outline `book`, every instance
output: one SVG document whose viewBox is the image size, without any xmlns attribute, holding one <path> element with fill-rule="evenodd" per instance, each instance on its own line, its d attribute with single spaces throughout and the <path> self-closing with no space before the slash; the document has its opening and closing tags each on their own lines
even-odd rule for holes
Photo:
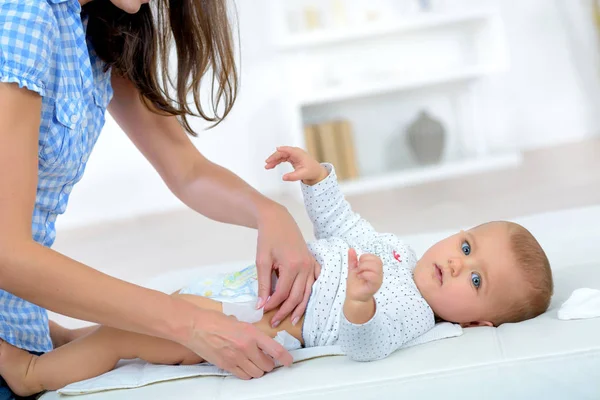
<svg viewBox="0 0 600 400">
<path fill-rule="evenodd" d="M 344 179 L 356 179 L 359 175 L 355 150 L 354 138 L 351 123 L 347 120 L 341 120 L 336 123 L 337 140 L 340 162 L 344 175 Z"/>
<path fill-rule="evenodd" d="M 344 180 L 346 177 L 344 165 L 342 160 L 337 131 L 336 127 L 337 123 L 336 121 L 325 121 L 316 125 L 322 158 L 321 162 L 331 163 L 335 167 L 337 175 L 340 180 Z"/>
<path fill-rule="evenodd" d="M 338 178 L 340 181 L 357 178 L 359 175 L 352 126 L 349 120 L 331 120 L 304 126 L 305 143 L 306 151 L 316 159 L 320 163 L 325 162 L 330 163 L 335 167 Z"/>
<path fill-rule="evenodd" d="M 304 127 L 305 145 L 305 150 L 318 161 L 321 162 L 323 157 L 321 153 L 321 147 L 319 141 L 318 132 L 315 125 L 307 125 Z"/>
</svg>

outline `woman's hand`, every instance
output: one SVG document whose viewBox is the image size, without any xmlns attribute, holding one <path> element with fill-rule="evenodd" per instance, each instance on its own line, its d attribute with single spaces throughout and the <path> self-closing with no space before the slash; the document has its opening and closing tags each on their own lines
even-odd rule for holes
<svg viewBox="0 0 600 400">
<path fill-rule="evenodd" d="M 283 207 L 279 208 L 274 207 L 271 212 L 266 214 L 259 222 L 259 232 L 257 258 L 256 262 L 259 282 L 259 300 L 257 307 L 261 307 L 270 294 L 271 284 L 271 269 L 278 271 L 278 279 L 275 291 L 265 305 L 265 311 L 271 310 L 283 303 L 270 322 L 275 327 L 292 312 L 291 318 L 293 326 L 305 312 L 313 284 L 320 274 L 320 266 L 308 251 L 306 244 L 297 225 L 289 213 Z M 267 158 L 265 168 L 271 169 L 283 162 L 288 162 L 294 167 L 294 171 L 283 176 L 283 180 L 290 181 L 302 180 L 305 184 L 312 185 L 318 183 L 328 175 L 328 171 L 312 157 L 302 149 L 295 147 L 282 146 L 277 148 L 277 151 Z"/>
<path fill-rule="evenodd" d="M 277 148 L 277 151 L 267 158 L 265 168 L 271 169 L 283 162 L 289 162 L 295 170 L 282 176 L 284 181 L 295 181 L 302 180 L 303 183 L 311 186 L 323 180 L 328 176 L 328 172 L 323 166 L 304 150 L 297 147 L 282 146 Z"/>
<path fill-rule="evenodd" d="M 209 362 L 222 369 L 227 370 L 242 379 L 260 378 L 266 372 L 270 372 L 275 366 L 274 359 L 284 366 L 290 366 L 293 360 L 290 354 L 278 343 L 251 324 L 239 321 L 234 317 L 225 315 L 220 312 L 198 308 L 200 314 L 195 318 L 190 341 L 183 344 Z"/>
<path fill-rule="evenodd" d="M 291 313 L 292 324 L 296 324 L 299 319 L 305 312 L 313 283 L 320 273 L 320 266 L 309 252 L 301 233 L 295 221 L 286 209 L 276 203 L 259 219 L 258 234 L 258 245 L 256 262 L 257 268 L 259 291 L 259 301 L 256 308 L 264 307 L 265 313 L 281 305 L 280 309 L 276 312 L 271 321 L 272 326 L 275 327 Z M 278 278 L 275 290 L 271 296 L 271 284 L 272 270 L 276 271 Z"/>
</svg>

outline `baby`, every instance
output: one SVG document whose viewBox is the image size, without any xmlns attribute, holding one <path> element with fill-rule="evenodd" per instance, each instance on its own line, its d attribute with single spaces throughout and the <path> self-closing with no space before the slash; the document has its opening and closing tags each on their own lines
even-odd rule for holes
<svg viewBox="0 0 600 400">
<path fill-rule="evenodd" d="M 293 323 L 287 319 L 274 329 L 269 322 L 276 309 L 266 314 L 254 325 L 272 337 L 284 329 L 307 347 L 338 344 L 346 354 L 354 360 L 367 361 L 384 358 L 432 328 L 438 319 L 458 323 L 464 327 L 491 326 L 533 318 L 546 311 L 553 291 L 552 275 L 546 255 L 534 237 L 522 226 L 509 222 L 490 222 L 465 231 L 461 231 L 435 244 L 418 260 L 412 250 L 393 234 L 376 232 L 372 226 L 353 211 L 339 189 L 334 168 L 329 164 L 320 164 L 300 148 L 281 147 L 266 160 L 266 168 L 271 169 L 283 162 L 289 162 L 295 170 L 283 176 L 286 181 L 302 181 L 302 190 L 307 211 L 314 226 L 316 241 L 309 244 L 310 250 L 322 267 L 321 274 L 313 285 L 306 312 L 302 319 Z M 23 396 L 46 390 L 56 390 L 70 383 L 93 377 L 112 369 L 120 359 L 140 358 L 155 364 L 195 364 L 204 360 L 183 346 L 161 339 L 101 326 L 79 339 L 41 356 L 34 356 L 4 343 L 0 343 L 0 372 L 13 391 Z M 201 307 L 223 312 L 222 304 L 199 294 L 175 294 Z"/>
</svg>

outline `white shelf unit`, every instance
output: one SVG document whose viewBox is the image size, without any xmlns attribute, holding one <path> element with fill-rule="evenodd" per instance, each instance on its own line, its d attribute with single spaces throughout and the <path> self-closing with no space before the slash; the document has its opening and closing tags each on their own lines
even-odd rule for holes
<svg viewBox="0 0 600 400">
<path fill-rule="evenodd" d="M 416 15 L 409 19 L 400 20 L 394 23 L 388 22 L 360 26 L 311 31 L 298 34 L 282 34 L 276 46 L 282 51 L 293 51 L 311 47 L 328 46 L 356 40 L 362 40 L 423 30 L 429 30 L 452 25 L 473 23 L 489 17 L 491 12 L 484 10 L 475 10 L 458 13 L 426 14 Z"/>
<path fill-rule="evenodd" d="M 343 117 L 353 119 L 355 142 L 361 178 L 341 183 L 345 194 L 351 195 L 411 185 L 518 165 L 523 157 L 517 152 L 495 154 L 489 149 L 485 135 L 486 91 L 485 78 L 508 69 L 509 62 L 502 21 L 494 10 L 457 10 L 441 13 L 430 11 L 397 18 L 394 22 L 357 26 L 350 28 L 322 29 L 304 33 L 289 33 L 282 29 L 286 0 L 279 0 L 274 11 L 274 44 L 285 66 L 286 101 L 292 146 L 305 147 L 304 124 Z M 378 148 L 370 143 L 379 140 L 371 129 L 372 125 L 397 134 L 410 123 L 408 117 L 399 118 L 386 103 L 404 99 L 405 107 L 413 97 L 436 115 L 435 105 L 429 108 L 427 97 L 446 98 L 444 109 L 448 140 L 456 154 L 445 156 L 439 164 L 423 166 L 416 164 L 397 171 L 372 161 L 381 157 L 384 146 Z M 397 128 L 384 127 L 386 119 Z M 387 112 L 367 111 L 385 108 Z"/>
<path fill-rule="evenodd" d="M 505 168 L 518 166 L 522 161 L 522 156 L 518 153 L 508 153 L 487 157 L 473 157 L 455 161 L 426 166 L 405 171 L 384 173 L 374 176 L 359 178 L 355 180 L 348 180 L 341 183 L 340 186 L 344 194 L 349 195 L 361 194 L 372 191 L 391 189 L 397 187 L 407 186 L 456 177 L 476 172 L 480 173 Z"/>
<path fill-rule="evenodd" d="M 374 96 L 403 91 L 413 90 L 428 87 L 455 82 L 467 81 L 485 76 L 488 72 L 485 66 L 474 66 L 458 70 L 445 72 L 441 71 L 437 74 L 406 77 L 392 77 L 386 81 L 372 82 L 359 82 L 331 88 L 326 88 L 316 92 L 309 93 L 305 95 L 300 95 L 296 100 L 297 106 L 304 107 Z"/>
</svg>

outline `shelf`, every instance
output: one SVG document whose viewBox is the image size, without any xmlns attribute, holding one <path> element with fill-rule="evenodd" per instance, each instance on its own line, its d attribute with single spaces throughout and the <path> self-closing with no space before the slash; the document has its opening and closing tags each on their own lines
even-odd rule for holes
<svg viewBox="0 0 600 400">
<path fill-rule="evenodd" d="M 453 25 L 476 22 L 487 18 L 492 15 L 490 11 L 483 11 L 479 10 L 460 13 L 436 14 L 435 13 L 419 15 L 415 17 L 410 17 L 393 24 L 387 23 L 365 25 L 361 27 L 333 29 L 324 29 L 306 33 L 290 35 L 278 43 L 278 48 L 283 51 L 287 51 L 320 46 L 324 46 L 346 42 L 350 42 L 358 40 L 374 38 L 413 31 L 440 28 Z"/>
<path fill-rule="evenodd" d="M 324 89 L 309 95 L 301 95 L 298 101 L 299 106 L 304 107 L 353 99 L 364 97 L 368 97 L 400 91 L 420 88 L 442 84 L 464 81 L 481 77 L 489 73 L 491 68 L 482 66 L 475 66 L 454 71 L 427 76 L 414 76 L 409 79 L 403 78 L 388 79 L 375 82 L 358 83 L 354 85 L 350 84 L 339 85 L 326 89 Z"/>
<path fill-rule="evenodd" d="M 505 168 L 518 166 L 522 161 L 522 155 L 519 153 L 507 153 L 499 155 L 490 155 L 470 158 L 459 161 L 449 162 L 402 171 L 388 173 L 376 176 L 360 178 L 355 180 L 340 182 L 341 191 L 346 195 L 353 195 L 394 188 L 410 186 L 444 179 L 453 178 L 465 175 Z"/>
</svg>

